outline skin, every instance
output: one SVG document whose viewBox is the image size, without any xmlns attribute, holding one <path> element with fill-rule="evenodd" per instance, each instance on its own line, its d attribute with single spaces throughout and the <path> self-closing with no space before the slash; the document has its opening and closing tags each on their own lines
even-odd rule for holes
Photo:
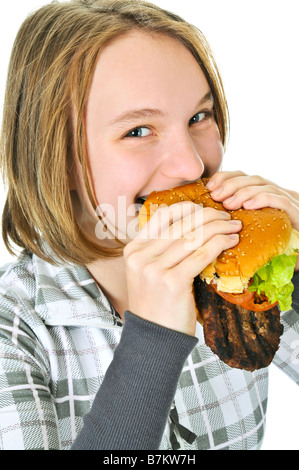
<svg viewBox="0 0 299 470">
<path fill-rule="evenodd" d="M 87 106 L 86 124 L 91 173 L 98 203 L 111 204 L 117 212 L 117 195 L 125 195 L 127 208 L 136 202 L 137 197 L 147 195 L 154 189 L 159 190 L 165 189 L 198 179 L 204 174 L 212 175 L 218 169 L 223 157 L 223 151 L 217 126 L 213 118 L 201 116 L 202 122 L 198 125 L 189 126 L 189 121 L 201 110 L 213 111 L 213 99 L 206 99 L 200 106 L 199 104 L 210 90 L 206 80 L 198 64 L 190 53 L 176 40 L 158 36 L 153 37 L 139 32 L 116 41 L 102 52 L 96 68 Z M 139 110 L 139 116 L 122 116 L 132 110 Z M 140 137 L 126 136 L 131 131 L 132 136 L 139 126 Z M 145 109 L 156 110 L 144 115 L 140 111 Z"/>
<path fill-rule="evenodd" d="M 263 191 L 256 194 L 254 180 L 240 173 L 219 173 L 223 152 L 218 128 L 213 115 L 213 101 L 208 84 L 197 62 L 188 50 L 175 39 L 164 36 L 134 32 L 129 35 L 113 42 L 100 55 L 94 76 L 87 105 L 86 118 L 89 164 L 97 202 L 111 205 L 118 217 L 118 195 L 125 196 L 126 208 L 137 202 L 140 196 L 148 195 L 151 191 L 166 189 L 193 181 L 205 176 L 212 177 L 215 192 L 220 188 L 225 189 L 221 195 L 214 194 L 215 200 L 224 200 L 236 193 L 237 199 L 233 202 L 241 207 L 244 195 L 258 197 L 261 205 Z M 192 288 L 193 278 L 224 250 L 237 245 L 241 225 L 229 220 L 226 214 L 209 208 L 203 209 L 200 217 L 195 217 L 201 209 L 193 203 L 185 202 L 174 205 L 174 209 L 162 208 L 155 213 L 149 237 L 145 232 L 147 226 L 132 239 L 127 238 L 123 256 L 116 259 L 101 259 L 87 267 L 120 315 L 126 308 L 145 319 L 187 334 L 195 335 L 196 317 Z M 77 172 L 73 179 L 78 198 L 87 215 L 80 219 L 81 228 L 91 233 L 97 223 L 83 187 L 81 169 L 77 164 Z M 270 191 L 267 196 L 277 208 L 276 194 Z M 269 184 L 259 179 L 259 189 Z M 135 216 L 127 215 L 126 224 L 130 223 Z M 293 215 L 298 222 L 298 206 Z M 285 192 L 283 199 L 289 199 Z M 180 229 L 180 237 L 175 236 Z"/>
<path fill-rule="evenodd" d="M 217 172 L 211 178 L 208 187 L 212 191 L 211 195 L 215 201 L 222 202 L 225 208 L 232 210 L 236 210 L 242 207 L 249 210 L 253 210 L 260 209 L 264 207 L 270 207 L 285 210 L 289 216 L 291 220 L 293 228 L 299 231 L 299 195 L 297 192 L 285 189 L 272 182 L 257 175 L 249 176 L 239 170 L 234 172 Z M 295 271 L 299 271 L 299 259 L 296 265 Z"/>
</svg>

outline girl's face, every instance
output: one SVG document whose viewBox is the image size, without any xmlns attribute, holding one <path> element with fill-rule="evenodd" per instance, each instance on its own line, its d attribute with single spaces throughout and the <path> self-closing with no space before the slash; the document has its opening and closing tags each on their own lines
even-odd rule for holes
<svg viewBox="0 0 299 470">
<path fill-rule="evenodd" d="M 87 105 L 86 122 L 89 162 L 93 186 L 98 204 L 113 207 L 115 214 L 115 224 L 126 213 L 126 225 L 134 217 L 129 208 L 140 202 L 140 198 L 147 195 L 154 190 L 162 190 L 196 180 L 203 176 L 211 176 L 220 166 L 223 155 L 223 150 L 218 129 L 213 114 L 213 100 L 208 83 L 198 63 L 189 51 L 178 41 L 167 36 L 154 35 L 141 32 L 136 32 L 117 40 L 105 48 L 99 58 L 92 83 Z"/>
</svg>

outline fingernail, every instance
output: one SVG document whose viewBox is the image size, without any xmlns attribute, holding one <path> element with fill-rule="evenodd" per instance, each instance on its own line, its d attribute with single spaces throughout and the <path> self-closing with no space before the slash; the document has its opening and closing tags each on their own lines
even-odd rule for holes
<svg viewBox="0 0 299 470">
<path fill-rule="evenodd" d="M 235 240 L 239 239 L 239 235 L 237 234 L 230 234 L 229 237 L 230 238 L 233 240 Z"/>
<path fill-rule="evenodd" d="M 231 219 L 231 216 L 229 212 L 224 211 L 220 211 L 221 214 L 227 219 Z"/>
<path fill-rule="evenodd" d="M 215 182 L 213 181 L 209 181 L 206 186 L 209 190 L 212 190 L 215 185 Z"/>
<path fill-rule="evenodd" d="M 243 205 L 245 208 L 253 206 L 255 201 L 253 200 L 255 199 L 251 199 L 251 200 L 246 201 Z"/>
<path fill-rule="evenodd" d="M 221 194 L 222 190 L 222 188 L 219 188 L 217 189 L 211 193 L 212 198 L 215 197 L 219 196 Z"/>
<path fill-rule="evenodd" d="M 232 196 L 224 201 L 226 203 L 230 203 L 234 201 L 235 200 L 235 196 L 236 195 Z"/>
<path fill-rule="evenodd" d="M 243 223 L 239 220 L 231 220 L 230 223 L 236 225 L 240 225 Z"/>
</svg>

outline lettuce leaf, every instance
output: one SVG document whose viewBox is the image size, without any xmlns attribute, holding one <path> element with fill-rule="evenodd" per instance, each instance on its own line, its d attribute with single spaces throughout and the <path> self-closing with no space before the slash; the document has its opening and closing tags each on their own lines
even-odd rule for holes
<svg viewBox="0 0 299 470">
<path fill-rule="evenodd" d="M 271 303 L 279 302 L 279 306 L 281 310 L 290 310 L 292 303 L 292 295 L 294 288 L 294 286 L 291 281 L 294 271 L 297 259 L 297 255 L 289 255 L 283 254 L 275 257 L 266 265 L 261 268 L 253 277 L 253 282 L 248 289 L 252 292 L 257 292 L 258 294 L 265 293 Z"/>
</svg>

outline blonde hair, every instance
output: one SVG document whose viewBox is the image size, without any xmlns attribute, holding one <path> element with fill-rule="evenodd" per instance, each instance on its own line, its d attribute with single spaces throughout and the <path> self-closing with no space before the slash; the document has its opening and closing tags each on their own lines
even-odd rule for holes
<svg viewBox="0 0 299 470">
<path fill-rule="evenodd" d="M 10 61 L 4 107 L 1 141 L 1 166 L 8 192 L 2 219 L 2 231 L 4 243 L 10 252 L 14 253 L 14 244 L 50 262 L 55 260 L 45 248 L 45 241 L 58 260 L 84 265 L 103 256 L 120 256 L 124 247 L 109 249 L 101 246 L 88 238 L 80 229 L 75 218 L 69 189 L 68 174 L 74 152 L 73 145 L 81 163 L 88 196 L 95 209 L 95 198 L 88 171 L 86 150 L 85 109 L 92 78 L 99 53 L 108 43 L 135 29 L 169 35 L 181 41 L 193 54 L 203 71 L 213 94 L 215 105 L 215 114 L 223 145 L 225 146 L 228 132 L 228 111 L 221 78 L 208 43 L 201 32 L 178 16 L 150 3 L 137 0 L 74 0 L 67 2 L 54 2 L 37 10 L 24 21 L 15 40 Z M 72 130 L 72 112 L 75 108 L 76 131 Z"/>
</svg>

